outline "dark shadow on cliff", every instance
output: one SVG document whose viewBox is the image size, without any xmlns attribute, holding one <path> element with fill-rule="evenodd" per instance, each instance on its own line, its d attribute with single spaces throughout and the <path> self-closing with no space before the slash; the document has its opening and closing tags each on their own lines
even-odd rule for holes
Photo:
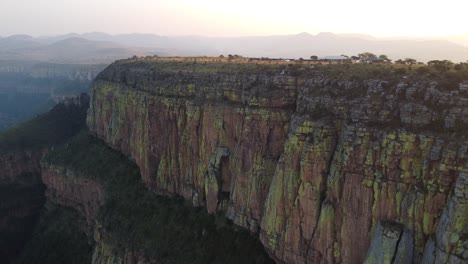
<svg viewBox="0 0 468 264">
<path fill-rule="evenodd" d="M 204 208 L 196 208 L 188 204 L 183 198 L 160 196 L 149 191 L 142 183 L 138 167 L 126 157 L 120 153 L 110 148 L 101 141 L 85 133 L 81 134 L 66 144 L 50 152 L 44 160 L 48 164 L 65 167 L 98 182 L 104 186 L 107 200 L 101 211 L 98 221 L 102 225 L 100 231 L 104 243 L 110 244 L 117 254 L 121 256 L 130 251 L 137 252 L 158 263 L 268 263 L 272 262 L 265 252 L 260 242 L 247 231 L 235 226 L 223 216 L 209 215 Z"/>
</svg>

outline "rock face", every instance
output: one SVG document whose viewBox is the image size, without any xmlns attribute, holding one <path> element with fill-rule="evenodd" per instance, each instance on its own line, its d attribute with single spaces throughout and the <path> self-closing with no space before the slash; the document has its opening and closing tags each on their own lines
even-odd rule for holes
<svg viewBox="0 0 468 264">
<path fill-rule="evenodd" d="M 468 247 L 467 234 L 468 226 L 467 222 L 468 218 L 468 194 L 467 190 L 468 184 L 468 171 L 465 170 L 460 174 L 456 183 L 455 188 L 449 201 L 443 212 L 436 232 L 435 241 L 429 241 L 424 252 L 424 259 L 428 261 L 425 263 L 466 263 L 468 256 Z"/>
<path fill-rule="evenodd" d="M 205 206 L 210 213 L 222 211 L 237 224 L 257 233 L 268 251 L 280 263 L 398 263 L 418 263 L 422 261 L 462 263 L 467 261 L 468 220 L 466 171 L 468 167 L 468 143 L 463 135 L 468 117 L 468 98 L 438 90 L 434 82 L 407 83 L 405 79 L 393 86 L 384 80 L 372 80 L 362 83 L 329 79 L 322 77 L 301 78 L 279 75 L 226 74 L 169 70 L 160 61 L 150 64 L 131 61 L 120 61 L 112 65 L 99 75 L 94 83 L 87 123 L 90 130 L 113 147 L 134 159 L 141 169 L 143 180 L 149 188 L 160 193 L 179 194 L 197 206 Z"/>
<path fill-rule="evenodd" d="M 364 263 L 412 263 L 413 259 L 412 255 L 413 251 L 413 246 L 411 234 L 400 225 L 396 224 L 379 222 L 375 229 L 369 250 Z"/>
<path fill-rule="evenodd" d="M 130 251 L 124 253 L 116 254 L 115 246 L 107 244 L 106 240 L 102 239 L 103 235 L 97 216 L 100 208 L 105 202 L 105 193 L 104 189 L 99 182 L 82 175 L 64 166 L 54 165 L 44 161 L 41 162 L 42 172 L 42 179 L 46 187 L 45 195 L 50 202 L 66 207 L 72 208 L 80 214 L 86 221 L 86 225 L 80 227 L 85 230 L 89 239 L 93 239 L 94 248 L 91 263 L 95 264 L 114 263 L 126 263 L 130 264 L 137 263 L 145 263 L 143 258 L 139 258 L 137 254 Z"/>
<path fill-rule="evenodd" d="M 108 244 L 109 239 L 102 239 L 106 234 L 102 230 L 98 217 L 98 213 L 101 207 L 105 202 L 105 190 L 102 185 L 98 180 L 83 174 L 65 166 L 52 163 L 45 159 L 41 160 L 42 180 L 46 188 L 45 195 L 48 201 L 57 205 L 70 208 L 77 212 L 79 216 L 87 221 L 79 228 L 84 229 L 88 237 L 88 240 L 92 242 L 94 248 L 91 263 L 95 264 L 126 263 L 131 264 L 144 263 L 153 264 L 150 262 L 143 262 L 147 260 L 136 253 L 126 249 L 123 254 L 121 249 L 117 250 L 115 245 Z"/>
<path fill-rule="evenodd" d="M 197 83 L 183 86 L 184 78 L 190 80 L 194 76 L 183 74 L 162 73 L 154 78 L 168 81 L 158 92 L 168 96 L 153 96 L 151 91 L 129 90 L 124 83 L 119 83 L 120 78 L 128 76 L 108 71 L 101 76 L 109 75 L 110 80 L 100 79 L 96 82 L 93 94 L 95 100 L 90 108 L 88 122 L 89 128 L 112 146 L 131 156 L 140 167 L 143 179 L 150 189 L 163 193 L 175 193 L 194 201 L 194 205 L 209 205 L 210 213 L 218 208 L 227 210 L 227 215 L 236 223 L 254 230 L 258 228 L 263 211 L 264 202 L 287 135 L 290 117 L 294 105 L 295 93 L 290 79 L 282 78 L 271 93 L 266 92 L 269 86 L 275 84 L 267 80 L 259 86 L 242 89 L 250 83 L 261 82 L 252 77 L 205 75 L 195 76 Z M 144 77 L 153 78 L 150 72 L 142 77 L 129 75 L 130 81 L 145 81 Z M 221 82 L 226 89 L 220 90 L 210 84 Z M 174 92 L 172 87 L 180 87 L 180 92 Z"/>
<path fill-rule="evenodd" d="M 73 171 L 63 167 L 55 166 L 46 163 L 42 163 L 42 178 L 43 182 L 47 188 L 45 194 L 47 198 L 52 202 L 59 205 L 73 208 L 82 216 L 86 219 L 89 228 L 93 228 L 94 227 L 99 207 L 104 203 L 104 193 L 99 183 L 78 175 Z"/>
</svg>

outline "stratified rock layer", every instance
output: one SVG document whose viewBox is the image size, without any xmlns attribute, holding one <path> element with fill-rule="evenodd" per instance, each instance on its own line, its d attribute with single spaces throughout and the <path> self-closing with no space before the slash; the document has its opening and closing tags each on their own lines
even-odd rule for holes
<svg viewBox="0 0 468 264">
<path fill-rule="evenodd" d="M 203 73 L 166 71 L 161 63 L 148 64 L 122 60 L 110 66 L 94 82 L 88 120 L 90 130 L 109 144 L 134 159 L 141 169 L 143 179 L 149 188 L 161 193 L 179 194 L 199 206 L 206 206 L 209 212 L 223 211 L 237 224 L 258 233 L 263 244 L 279 263 L 381 263 L 397 261 L 418 263 L 422 260 L 467 262 L 467 197 L 466 174 L 468 155 L 468 144 L 456 128 L 465 127 L 468 113 L 468 99 L 439 91 L 433 82 L 417 83 L 410 87 L 405 80 L 394 86 L 378 79 L 361 83 L 328 79 L 321 77 L 307 79 L 283 76 Z M 446 137 L 447 129 L 451 129 L 453 137 Z"/>
</svg>

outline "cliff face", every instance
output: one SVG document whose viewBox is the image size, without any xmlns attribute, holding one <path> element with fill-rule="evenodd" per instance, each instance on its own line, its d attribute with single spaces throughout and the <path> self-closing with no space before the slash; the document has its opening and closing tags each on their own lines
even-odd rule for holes
<svg viewBox="0 0 468 264">
<path fill-rule="evenodd" d="M 289 263 L 298 263 L 328 261 L 329 263 L 342 262 L 354 263 L 364 260 L 375 227 L 382 222 L 395 222 L 401 224 L 411 237 L 409 245 L 405 245 L 407 253 L 405 261 L 419 260 L 428 238 L 436 233 L 439 220 L 457 180 L 466 168 L 466 146 L 445 142 L 435 137 L 419 135 L 402 131 L 388 132 L 346 125 L 337 141 L 322 126 L 309 127 L 308 141 L 297 141 L 298 133 L 292 134 L 289 138 L 275 174 L 266 202 L 266 206 L 263 217 L 261 238 L 265 245 L 273 250 L 274 254 Z"/>
<path fill-rule="evenodd" d="M 114 263 L 119 263 L 123 262 L 129 264 L 144 263 L 153 264 L 137 252 L 134 252 L 130 249 L 121 250 L 111 238 L 107 237 L 108 235 L 102 228 L 102 224 L 99 222 L 98 213 L 105 201 L 105 191 L 103 185 L 96 180 L 81 174 L 66 166 L 55 165 L 44 161 L 41 163 L 42 173 L 42 179 L 46 188 L 45 195 L 48 201 L 61 206 L 74 209 L 78 215 L 86 220 L 86 223 L 80 227 L 86 231 L 89 240 L 91 240 L 93 245 L 93 253 L 91 263 L 95 264 Z"/>
<path fill-rule="evenodd" d="M 161 74 L 158 78 L 169 80 L 166 87 L 161 87 L 161 93 L 168 96 L 153 96 L 142 91 L 131 91 L 124 85 L 110 81 L 100 80 L 95 84 L 100 88 L 93 90 L 95 100 L 90 108 L 88 126 L 112 146 L 131 156 L 140 167 L 143 179 L 150 189 L 163 193 L 176 193 L 192 201 L 196 205 L 206 205 L 209 212 L 225 210 L 234 223 L 257 230 L 262 215 L 264 203 L 275 169 L 277 161 L 281 154 L 288 130 L 290 117 L 294 104 L 295 93 L 290 78 L 279 79 L 273 92 L 276 96 L 266 93 L 271 82 L 266 78 L 264 86 L 250 88 L 243 92 L 239 86 L 257 82 L 255 78 L 238 78 L 230 76 L 199 76 L 183 75 L 189 80 L 197 78 L 197 84 L 189 84 L 187 92 L 182 84 L 185 81 L 176 74 Z M 220 81 L 227 89 L 220 90 L 211 83 Z M 173 92 L 173 87 L 180 87 L 180 92 Z M 244 102 L 251 107 L 243 107 Z M 138 75 L 129 78 L 139 79 Z M 223 97 L 228 103 L 222 102 Z"/>
<path fill-rule="evenodd" d="M 278 262 L 295 263 L 390 263 L 394 260 L 404 263 L 416 262 L 435 263 L 446 261 L 457 263 L 468 261 L 467 204 L 468 143 L 463 133 L 468 115 L 468 100 L 464 91 L 444 92 L 433 82 L 413 82 L 403 79 L 396 83 L 379 80 L 356 82 L 337 80 L 321 77 L 300 78 L 275 75 L 226 74 L 169 70 L 160 61 L 151 64 L 123 61 L 112 65 L 99 75 L 94 83 L 87 123 L 90 130 L 113 147 L 134 159 L 139 166 L 147 187 L 161 193 L 173 193 L 181 195 L 197 206 L 205 206 L 210 213 L 222 211 L 237 224 L 259 234 L 263 244 Z"/>
<path fill-rule="evenodd" d="M 100 184 L 95 181 L 90 180 L 85 177 L 81 176 L 69 169 L 62 167 L 50 165 L 43 162 L 42 164 L 42 179 L 44 184 L 47 188 L 45 194 L 47 198 L 52 202 L 59 205 L 75 209 L 78 213 L 86 219 L 89 229 L 94 227 L 99 207 L 104 203 L 104 193 Z"/>
</svg>

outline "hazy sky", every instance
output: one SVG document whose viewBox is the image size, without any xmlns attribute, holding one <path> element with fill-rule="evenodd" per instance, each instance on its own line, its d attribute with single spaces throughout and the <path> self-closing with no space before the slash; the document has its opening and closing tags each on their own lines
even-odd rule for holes
<svg viewBox="0 0 468 264">
<path fill-rule="evenodd" d="M 365 33 L 380 37 L 399 36 L 431 36 L 468 34 L 466 15 L 468 11 L 468 0 L 323 0 L 319 1 L 309 0 L 234 0 L 228 1 L 218 0 L 47 0 L 0 0 L 0 35 L 5 36 L 13 34 L 52 35 L 74 32 L 79 33 L 98 31 L 110 33 L 150 33 L 164 35 L 187 35 L 232 36 L 291 34 L 303 32 L 315 33 L 327 31 L 337 33 Z"/>
</svg>

